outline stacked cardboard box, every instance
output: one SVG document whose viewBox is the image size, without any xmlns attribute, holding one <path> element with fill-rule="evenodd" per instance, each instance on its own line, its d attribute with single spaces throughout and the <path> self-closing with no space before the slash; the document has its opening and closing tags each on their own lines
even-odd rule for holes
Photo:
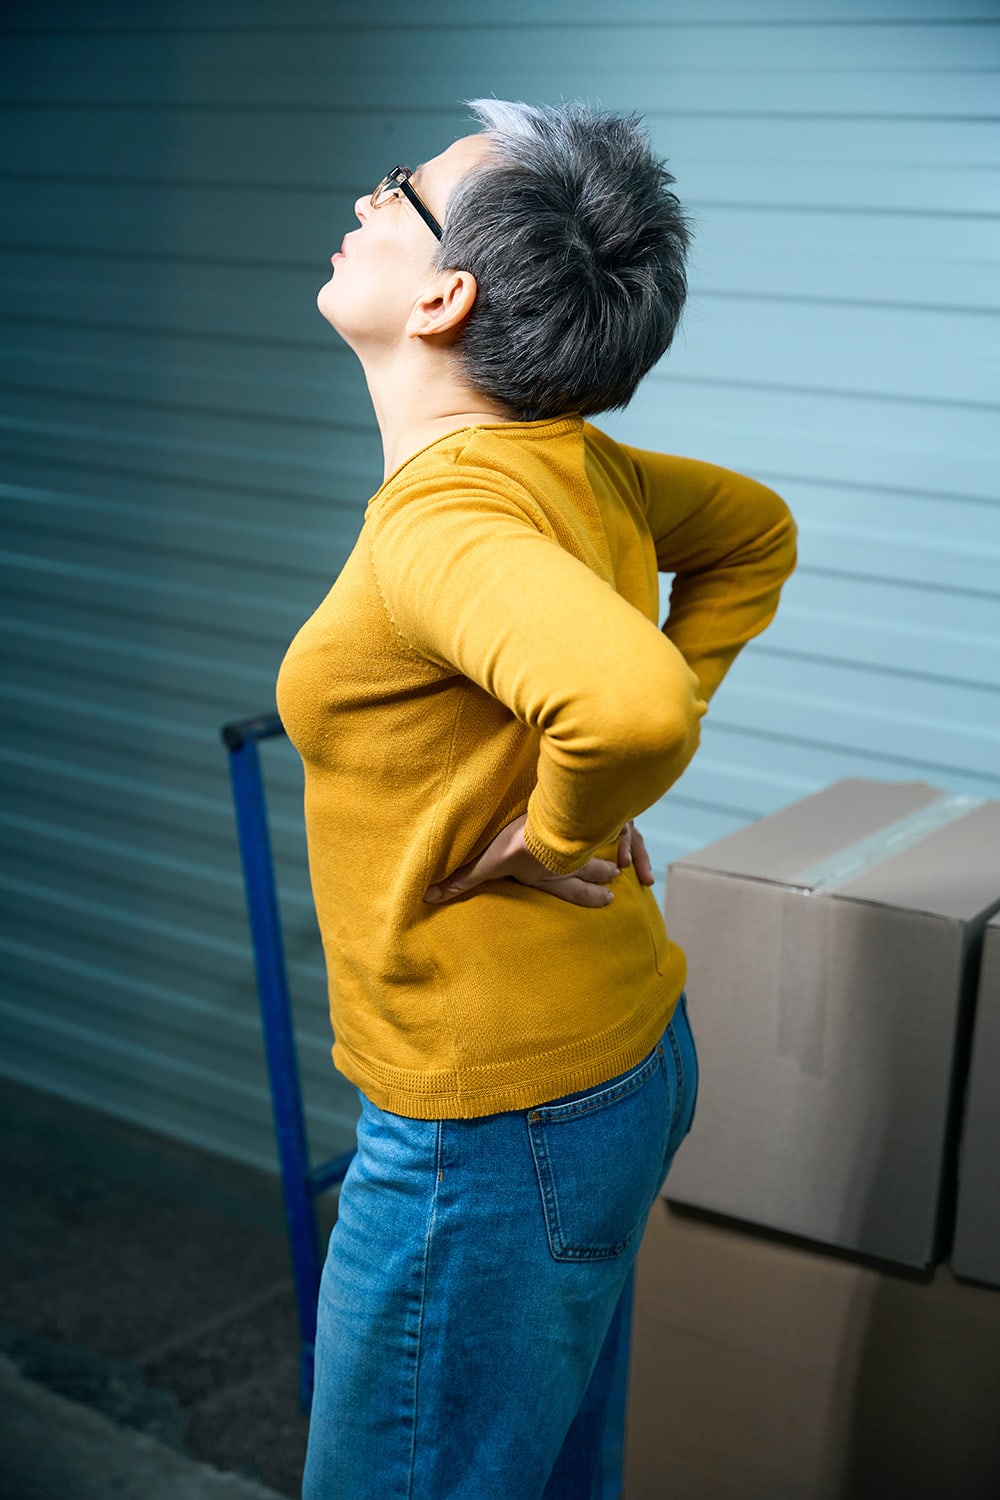
<svg viewBox="0 0 1000 1500">
<path fill-rule="evenodd" d="M 676 1201 L 903 1264 L 929 1266 L 947 1249 L 961 1097 L 968 1060 L 978 950 L 986 920 L 1000 905 L 1000 803 L 949 795 L 921 782 L 890 783 L 849 778 L 674 863 L 667 874 L 667 928 L 687 952 L 689 1012 L 702 1066 L 696 1125 L 673 1166 L 664 1194 Z"/>
</svg>

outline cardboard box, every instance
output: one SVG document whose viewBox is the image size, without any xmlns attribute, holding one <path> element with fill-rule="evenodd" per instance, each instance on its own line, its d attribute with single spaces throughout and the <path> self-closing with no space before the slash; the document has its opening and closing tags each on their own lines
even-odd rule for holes
<svg viewBox="0 0 1000 1500">
<path fill-rule="evenodd" d="M 955 1273 L 1000 1286 L 1000 1072 L 1000 916 L 987 925 L 983 939 L 972 1052 L 961 1137 L 958 1177 L 958 1206 L 951 1265 Z"/>
<path fill-rule="evenodd" d="M 689 1013 L 699 1053 L 701 1080 L 695 1127 L 675 1160 L 664 1193 L 671 1200 L 914 1267 L 930 1265 L 945 1252 L 960 1096 L 973 1006 L 974 962 L 985 921 L 1000 905 L 1000 803 L 949 795 L 922 782 L 890 783 L 848 778 L 670 865 L 666 894 L 667 926 L 687 953 Z"/>
<path fill-rule="evenodd" d="M 629 1500 L 998 1500 L 1000 1467 L 997 1409 L 1000 1380 L 1000 1295 L 992 1288 L 956 1280 L 947 1264 L 921 1276 L 841 1252 L 660 1204 L 654 1205 L 638 1255 L 627 1422 L 626 1494 Z"/>
</svg>

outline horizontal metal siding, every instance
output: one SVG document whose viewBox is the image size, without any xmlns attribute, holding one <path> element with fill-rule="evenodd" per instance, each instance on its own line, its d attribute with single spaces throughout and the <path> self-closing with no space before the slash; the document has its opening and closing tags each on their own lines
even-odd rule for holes
<svg viewBox="0 0 1000 1500">
<path fill-rule="evenodd" d="M 844 774 L 927 779 L 957 790 L 1000 795 L 999 496 L 995 270 L 1000 257 L 995 8 L 978 0 L 853 3 L 628 0 L 609 21 L 604 5 L 556 0 L 493 12 L 443 0 L 422 8 L 376 0 L 358 21 L 323 4 L 175 0 L 143 16 L 123 0 L 104 0 L 81 14 L 68 4 L 8 7 L 2 41 L 5 126 L 0 213 L 0 494 L 3 504 L 0 676 L 5 708 L 0 1012 L 7 1072 L 249 1161 L 274 1163 L 266 1089 L 220 722 L 267 707 L 284 645 L 336 576 L 380 476 L 380 450 L 362 377 L 313 304 L 357 192 L 393 163 L 431 155 L 464 129 L 458 98 L 484 93 L 541 99 L 576 96 L 644 113 L 696 221 L 691 303 L 676 346 L 627 411 L 602 423 L 627 441 L 706 457 L 755 474 L 787 497 L 801 525 L 801 564 L 772 630 L 741 657 L 713 705 L 699 757 L 645 825 L 658 865 Z M 301 827 L 301 773 L 289 746 L 263 748 L 312 1132 L 317 1149 L 340 1149 L 355 1114 L 353 1092 L 334 1076 Z"/>
</svg>

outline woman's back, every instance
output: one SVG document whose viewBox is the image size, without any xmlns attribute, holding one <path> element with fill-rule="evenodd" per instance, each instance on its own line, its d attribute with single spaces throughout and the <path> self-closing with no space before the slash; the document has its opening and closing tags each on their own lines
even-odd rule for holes
<svg viewBox="0 0 1000 1500">
<path fill-rule="evenodd" d="M 671 508 L 668 478 L 579 418 L 466 428 L 421 450 L 387 480 L 370 503 L 358 544 L 329 596 L 295 639 L 281 671 L 278 705 L 306 766 L 306 812 L 314 893 L 330 973 L 335 1065 L 382 1108 L 416 1117 L 466 1117 L 522 1108 L 610 1077 L 639 1060 L 662 1033 L 684 982 L 684 956 L 667 936 L 655 898 L 630 867 L 614 883 L 614 900 L 601 911 L 556 901 L 544 890 L 507 880 L 489 882 L 470 897 L 434 907 L 423 900 L 427 886 L 473 858 L 512 820 L 525 813 L 548 867 L 577 868 L 594 854 L 613 861 L 618 829 L 674 781 L 693 754 L 704 703 L 696 674 L 657 624 L 659 556 L 648 512 L 660 533 L 690 527 L 690 481 Z M 722 471 L 674 459 L 706 484 Z"/>
</svg>

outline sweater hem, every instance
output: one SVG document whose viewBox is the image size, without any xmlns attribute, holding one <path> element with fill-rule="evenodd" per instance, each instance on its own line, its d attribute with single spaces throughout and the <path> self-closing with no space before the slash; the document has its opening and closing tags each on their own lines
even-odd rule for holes
<svg viewBox="0 0 1000 1500">
<path fill-rule="evenodd" d="M 381 1110 L 412 1119 L 465 1119 L 524 1110 L 606 1082 L 637 1064 L 653 1049 L 672 1017 L 684 983 L 668 998 L 617 1023 L 606 1031 L 533 1056 L 434 1073 L 401 1069 L 364 1059 L 337 1040 L 331 1053 L 337 1070 Z"/>
</svg>

